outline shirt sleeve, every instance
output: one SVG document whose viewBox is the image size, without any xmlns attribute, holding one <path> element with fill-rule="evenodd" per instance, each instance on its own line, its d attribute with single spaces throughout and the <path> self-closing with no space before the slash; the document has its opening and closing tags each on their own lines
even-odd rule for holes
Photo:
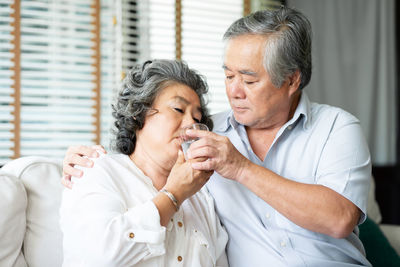
<svg viewBox="0 0 400 267">
<path fill-rule="evenodd" d="M 362 214 L 358 223 L 363 223 L 366 217 L 368 191 L 369 191 L 371 175 L 371 161 L 367 143 L 364 137 L 358 120 L 348 113 L 341 113 L 336 119 L 328 139 L 322 152 L 319 163 L 317 173 L 317 183 L 328 187 L 342 195 L 353 203 L 361 210 Z"/>
<path fill-rule="evenodd" d="M 64 191 L 60 213 L 61 217 L 61 227 L 64 237 L 64 251 L 67 256 L 84 259 L 85 266 L 132 266 L 140 261 L 164 254 L 165 227 L 161 227 L 159 213 L 154 203 L 150 200 L 128 209 L 122 196 L 113 182 L 112 178 L 102 169 L 100 164 L 96 164 L 90 169 L 85 169 L 83 178 L 75 179 L 73 189 Z"/>
</svg>

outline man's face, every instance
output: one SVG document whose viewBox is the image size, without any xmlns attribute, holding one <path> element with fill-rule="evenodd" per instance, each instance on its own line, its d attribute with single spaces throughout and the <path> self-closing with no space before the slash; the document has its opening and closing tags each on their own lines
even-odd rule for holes
<svg viewBox="0 0 400 267">
<path fill-rule="evenodd" d="M 225 51 L 224 64 L 226 92 L 236 120 L 240 123 L 246 126 L 256 128 L 267 128 L 280 126 L 286 122 L 288 118 L 292 102 L 291 97 L 295 91 L 287 79 L 280 88 L 275 87 L 272 83 L 269 76 L 264 67 L 263 62 L 265 49 L 266 37 L 258 35 L 243 35 L 234 38 L 228 41 Z"/>
</svg>

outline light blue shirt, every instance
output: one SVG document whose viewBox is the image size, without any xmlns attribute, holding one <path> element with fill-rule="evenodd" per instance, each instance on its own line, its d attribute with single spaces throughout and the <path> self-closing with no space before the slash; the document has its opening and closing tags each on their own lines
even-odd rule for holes
<svg viewBox="0 0 400 267">
<path fill-rule="evenodd" d="M 278 132 L 264 160 L 260 161 L 251 148 L 244 126 L 236 122 L 232 112 L 219 113 L 213 117 L 216 133 L 228 137 L 236 148 L 251 161 L 291 180 L 303 183 L 324 185 L 339 193 L 357 206 L 363 212 L 359 222 L 364 222 L 366 215 L 368 190 L 370 185 L 371 170 L 370 155 L 358 120 L 353 116 L 342 109 L 310 102 L 306 94 L 302 92 L 301 99 L 293 117 Z M 208 189 L 215 199 L 216 208 L 222 222 L 229 234 L 229 240 L 227 248 L 228 257 L 231 267 L 300 266 L 371 266 L 365 257 L 365 252 L 362 244 L 358 237 L 358 226 L 348 238 L 338 239 L 302 228 L 289 220 L 245 187 L 235 181 L 223 178 L 215 173 L 207 184 Z"/>
</svg>

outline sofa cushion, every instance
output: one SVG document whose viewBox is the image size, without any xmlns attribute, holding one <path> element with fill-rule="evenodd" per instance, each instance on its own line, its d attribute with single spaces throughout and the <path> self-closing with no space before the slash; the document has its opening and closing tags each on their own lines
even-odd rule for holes
<svg viewBox="0 0 400 267">
<path fill-rule="evenodd" d="M 21 181 L 11 175 L 9 175 L 0 170 L 0 266 L 19 267 L 23 267 L 27 266 L 24 258 L 22 254 L 21 249 L 23 243 L 26 226 L 26 216 L 27 198 L 25 190 Z"/>
<path fill-rule="evenodd" d="M 367 259 L 371 262 L 372 266 L 377 267 L 396 267 L 400 266 L 400 258 L 393 247 L 391 245 L 388 240 L 379 227 L 375 222 L 367 217 L 367 218 L 363 224 L 359 226 L 360 232 L 360 238 L 364 245 Z"/>
<path fill-rule="evenodd" d="M 368 217 L 378 224 L 381 223 L 382 219 L 382 217 L 380 211 L 379 206 L 376 200 L 375 195 L 375 182 L 374 177 L 371 177 L 370 189 L 369 191 L 368 200 L 367 213 Z"/>
<path fill-rule="evenodd" d="M 2 169 L 6 172 L 14 175 L 19 178 L 23 182 L 27 194 L 28 202 L 26 214 L 26 232 L 24 241 L 23 252 L 28 266 L 33 267 L 56 267 L 62 265 L 62 234 L 59 225 L 59 209 L 63 187 L 60 182 L 62 169 L 62 164 L 60 160 L 40 157 L 24 157 L 12 161 L 6 164 Z"/>
</svg>

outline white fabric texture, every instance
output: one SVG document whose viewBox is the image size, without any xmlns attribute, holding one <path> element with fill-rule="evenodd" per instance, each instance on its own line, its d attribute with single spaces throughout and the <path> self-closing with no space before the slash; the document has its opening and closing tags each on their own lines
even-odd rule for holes
<svg viewBox="0 0 400 267">
<path fill-rule="evenodd" d="M 61 266 L 62 260 L 62 237 L 59 225 L 59 214 L 58 212 L 61 199 L 62 186 L 60 181 L 61 177 L 61 161 L 57 159 L 53 159 L 41 157 L 35 157 L 31 156 L 17 159 L 10 162 L 1 169 L 9 174 L 19 178 L 24 185 L 28 201 L 26 211 L 26 231 L 24 241 L 23 252 L 26 261 L 29 267 L 50 267 Z"/>
<path fill-rule="evenodd" d="M 72 190 L 64 190 L 60 213 L 61 228 L 63 232 L 64 267 L 91 266 L 134 266 L 138 267 L 151 266 L 188 266 L 192 267 L 227 266 L 225 248 L 228 237 L 215 212 L 212 198 L 208 193 L 205 188 L 184 202 L 167 227 L 161 227 L 158 211 L 152 200 L 158 192 L 153 186 L 151 181 L 126 155 L 116 154 L 112 155 L 103 155 L 95 160 L 94 168 L 84 169 L 84 176 L 79 179 L 73 179 L 74 184 Z"/>
<path fill-rule="evenodd" d="M 318 0 L 293 0 L 288 2 L 288 6 L 297 8 L 309 18 L 313 29 L 313 75 L 310 83 L 305 89 L 313 101 L 340 107 L 355 115 L 360 121 L 370 149 L 373 165 L 388 165 L 396 163 L 396 147 L 397 109 L 396 96 L 395 37 L 394 0 L 349 0 L 322 1 Z"/>
<path fill-rule="evenodd" d="M 23 185 L 20 180 L 0 170 L 0 247 L 0 266 L 15 267 L 23 267 L 27 266 L 21 250 L 25 233 L 26 225 L 26 218 L 25 214 L 27 203 L 26 193 Z"/>
</svg>

